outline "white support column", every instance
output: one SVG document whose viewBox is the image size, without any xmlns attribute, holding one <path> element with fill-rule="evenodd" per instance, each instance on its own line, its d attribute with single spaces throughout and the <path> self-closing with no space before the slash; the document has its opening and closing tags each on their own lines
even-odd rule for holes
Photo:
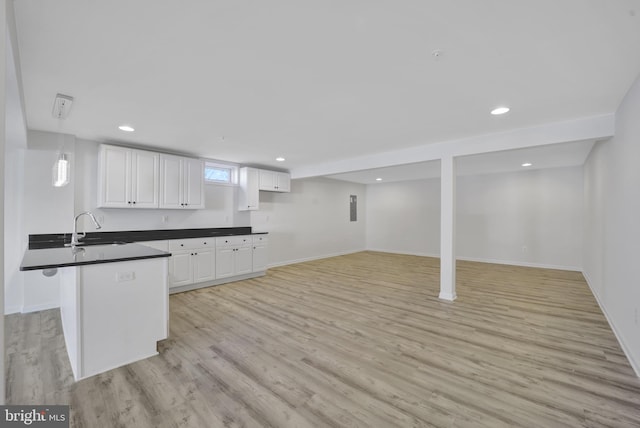
<svg viewBox="0 0 640 428">
<path fill-rule="evenodd" d="M 452 301 L 456 299 L 456 278 L 455 237 L 456 215 L 455 205 L 456 193 L 456 168 L 455 157 L 448 155 L 441 159 L 441 237 L 440 260 L 440 289 L 439 298 L 445 300 Z"/>
</svg>

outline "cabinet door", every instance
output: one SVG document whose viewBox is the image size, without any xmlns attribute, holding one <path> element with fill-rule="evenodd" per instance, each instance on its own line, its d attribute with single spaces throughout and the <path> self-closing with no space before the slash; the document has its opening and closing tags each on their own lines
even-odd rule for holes
<svg viewBox="0 0 640 428">
<path fill-rule="evenodd" d="M 268 258 L 267 245 L 262 243 L 254 244 L 253 249 L 252 271 L 257 272 L 266 271 L 267 267 Z"/>
<path fill-rule="evenodd" d="M 181 251 L 179 252 L 174 252 L 170 258 L 169 267 L 169 280 L 170 278 L 169 286 L 170 288 L 189 284 L 193 283 L 193 260 L 191 255 L 191 251 Z"/>
<path fill-rule="evenodd" d="M 252 258 L 253 247 L 250 245 L 246 245 L 240 247 L 236 249 L 235 258 L 235 274 L 240 275 L 252 272 L 253 268 L 253 256 Z"/>
<path fill-rule="evenodd" d="M 185 208 L 192 209 L 205 209 L 204 198 L 204 165 L 203 161 L 196 159 L 191 159 L 185 158 L 183 161 L 184 178 L 185 182 L 184 191 L 184 198 Z"/>
<path fill-rule="evenodd" d="M 278 172 L 279 173 L 275 173 L 276 175 L 276 191 L 281 192 L 290 192 L 290 175 L 291 174 Z"/>
<path fill-rule="evenodd" d="M 183 200 L 182 200 L 184 184 L 181 158 L 176 156 L 166 155 L 160 155 L 160 195 L 159 208 L 178 209 L 183 207 Z"/>
<path fill-rule="evenodd" d="M 276 175 L 273 171 L 265 170 L 259 170 L 259 190 L 272 191 L 276 190 Z"/>
<path fill-rule="evenodd" d="M 131 186 L 131 175 L 130 162 L 131 150 L 114 146 L 108 146 L 102 145 L 100 151 L 99 193 L 98 207 L 105 207 L 122 208 L 130 206 L 131 198 L 130 192 Z"/>
<path fill-rule="evenodd" d="M 131 176 L 132 178 L 131 191 L 132 207 L 136 208 L 158 208 L 159 182 L 159 154 L 145 151 L 131 150 Z"/>
<path fill-rule="evenodd" d="M 217 248 L 215 258 L 215 272 L 216 278 L 222 278 L 229 277 L 234 275 L 234 261 L 235 249 L 231 247 L 224 247 L 222 248 Z"/>
<path fill-rule="evenodd" d="M 193 262 L 194 272 L 193 283 L 208 281 L 215 279 L 215 251 L 212 249 L 197 249 L 193 251 Z"/>
<path fill-rule="evenodd" d="M 247 167 L 240 168 L 240 174 L 238 198 L 238 211 L 258 210 L 259 204 L 259 170 Z"/>
</svg>

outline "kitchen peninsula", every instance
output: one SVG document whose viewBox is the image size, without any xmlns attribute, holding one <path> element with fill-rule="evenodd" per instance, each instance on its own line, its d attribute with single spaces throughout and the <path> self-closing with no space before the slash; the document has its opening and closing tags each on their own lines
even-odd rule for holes
<svg viewBox="0 0 640 428">
<path fill-rule="evenodd" d="M 79 380 L 157 354 L 157 342 L 168 337 L 168 293 L 167 276 L 170 253 L 134 243 L 121 244 L 94 245 L 26 250 L 20 270 L 42 270 L 47 275 L 56 274 L 56 268 L 61 278 L 60 311 L 67 351 L 75 379 Z"/>
</svg>

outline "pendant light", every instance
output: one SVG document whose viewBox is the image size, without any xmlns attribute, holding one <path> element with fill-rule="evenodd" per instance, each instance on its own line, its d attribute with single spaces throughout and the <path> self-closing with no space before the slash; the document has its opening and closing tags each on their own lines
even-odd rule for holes
<svg viewBox="0 0 640 428">
<path fill-rule="evenodd" d="M 60 153 L 53 167 L 52 182 L 54 187 L 61 187 L 66 186 L 69 182 L 70 177 L 70 173 L 69 162 L 66 154 Z"/>
<path fill-rule="evenodd" d="M 53 118 L 58 119 L 58 136 L 60 143 L 59 152 L 56 160 L 53 166 L 52 175 L 52 183 L 54 187 L 62 187 L 67 185 L 70 180 L 70 164 L 67 154 L 63 153 L 64 143 L 64 138 L 62 135 L 62 121 L 68 117 L 74 98 L 70 96 L 58 93 L 55 98 L 52 114 Z"/>
</svg>

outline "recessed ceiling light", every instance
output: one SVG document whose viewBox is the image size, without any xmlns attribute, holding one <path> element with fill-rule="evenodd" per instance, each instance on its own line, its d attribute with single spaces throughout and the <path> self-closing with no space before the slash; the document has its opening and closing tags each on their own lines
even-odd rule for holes
<svg viewBox="0 0 640 428">
<path fill-rule="evenodd" d="M 501 115 L 506 113 L 509 112 L 510 109 L 507 107 L 498 107 L 494 109 L 491 112 L 492 115 Z"/>
<path fill-rule="evenodd" d="M 382 178 L 377 178 L 374 180 L 378 181 L 382 181 Z"/>
<path fill-rule="evenodd" d="M 279 162 L 282 162 L 286 160 L 284 157 L 277 157 L 275 160 Z"/>
<path fill-rule="evenodd" d="M 132 127 L 128 125 L 122 125 L 118 127 L 121 130 L 127 132 L 132 132 L 136 130 Z"/>
<path fill-rule="evenodd" d="M 532 166 L 532 163 L 528 162 L 524 162 L 526 163 L 522 163 L 521 166 L 524 167 L 528 167 Z"/>
</svg>

